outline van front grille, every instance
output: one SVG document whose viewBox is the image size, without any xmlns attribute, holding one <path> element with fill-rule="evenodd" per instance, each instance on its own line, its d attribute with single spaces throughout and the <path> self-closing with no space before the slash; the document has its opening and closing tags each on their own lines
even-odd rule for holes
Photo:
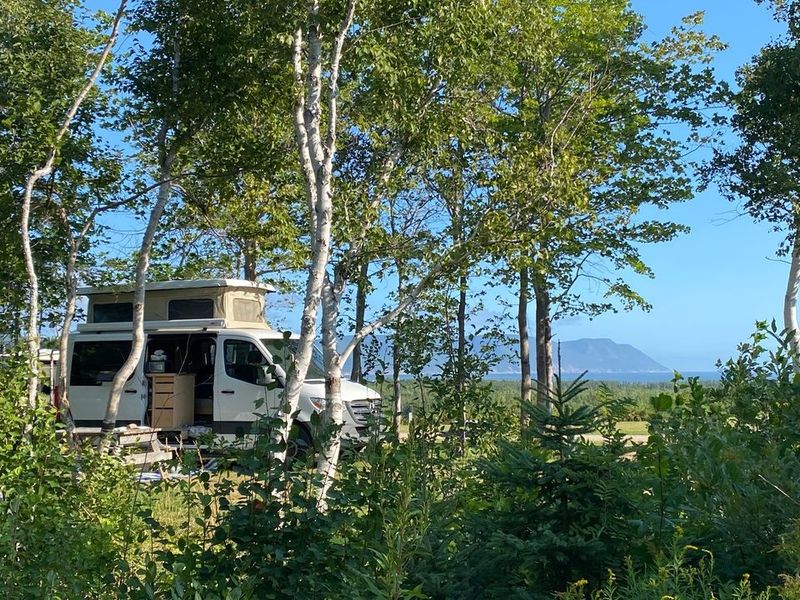
<svg viewBox="0 0 800 600">
<path fill-rule="evenodd" d="M 357 426 L 367 426 L 370 415 L 376 418 L 380 416 L 381 404 L 380 400 L 359 399 L 361 400 L 354 400 L 347 403 L 348 409 Z"/>
</svg>

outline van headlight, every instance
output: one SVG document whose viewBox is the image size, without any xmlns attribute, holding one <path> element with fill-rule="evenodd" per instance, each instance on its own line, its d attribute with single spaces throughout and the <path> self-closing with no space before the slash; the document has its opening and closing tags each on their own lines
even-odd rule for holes
<svg viewBox="0 0 800 600">
<path fill-rule="evenodd" d="M 326 401 L 324 397 L 310 397 L 309 399 L 313 407 L 318 411 L 324 410 L 326 405 Z"/>
</svg>

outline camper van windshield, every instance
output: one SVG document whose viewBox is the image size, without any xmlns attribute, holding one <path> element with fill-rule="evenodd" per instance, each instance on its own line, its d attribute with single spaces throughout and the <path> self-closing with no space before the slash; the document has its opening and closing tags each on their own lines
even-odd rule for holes
<svg viewBox="0 0 800 600">
<path fill-rule="evenodd" d="M 287 365 L 291 360 L 292 356 L 296 351 L 297 345 L 297 340 L 288 340 L 272 338 L 260 340 L 273 357 L 277 357 L 282 368 L 286 369 Z M 306 376 L 307 379 L 324 379 L 324 372 L 321 349 L 316 344 L 313 348 L 312 358 Z"/>
</svg>

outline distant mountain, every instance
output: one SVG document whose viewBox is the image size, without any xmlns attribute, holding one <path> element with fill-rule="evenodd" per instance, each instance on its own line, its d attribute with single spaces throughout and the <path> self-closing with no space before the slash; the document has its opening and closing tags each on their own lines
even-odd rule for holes
<svg viewBox="0 0 800 600">
<path fill-rule="evenodd" d="M 672 370 L 659 363 L 630 344 L 620 344 L 606 338 L 584 338 L 577 340 L 560 342 L 560 371 L 565 374 L 577 374 L 586 371 L 594 373 L 668 373 Z M 519 373 L 516 345 L 506 345 L 496 348 L 495 355 L 500 358 L 492 370 L 492 374 L 510 374 Z M 372 346 L 372 351 L 385 362 L 390 363 L 391 347 L 390 339 L 386 336 L 375 336 Z M 442 356 L 435 358 L 427 372 L 434 373 L 444 361 Z M 558 359 L 559 347 L 556 343 L 553 348 L 554 356 L 554 367 L 558 372 Z M 479 348 L 485 340 L 477 339 L 473 341 L 474 347 Z M 343 372 L 349 373 L 350 365 L 349 360 Z M 532 363 L 535 370 L 535 356 L 532 356 Z M 343 340 L 344 345 L 350 340 Z"/>
<path fill-rule="evenodd" d="M 585 338 L 577 340 L 560 342 L 561 372 L 573 374 L 585 371 L 596 373 L 621 373 L 672 372 L 669 368 L 662 365 L 633 346 L 628 344 L 619 344 L 608 338 Z M 557 344 L 554 348 L 554 364 L 558 359 L 558 349 Z M 519 370 L 514 367 L 514 373 Z"/>
</svg>

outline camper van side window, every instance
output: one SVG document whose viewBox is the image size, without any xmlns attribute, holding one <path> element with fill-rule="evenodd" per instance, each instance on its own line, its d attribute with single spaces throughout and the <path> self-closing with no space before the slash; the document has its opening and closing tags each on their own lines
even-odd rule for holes
<svg viewBox="0 0 800 600">
<path fill-rule="evenodd" d="M 261 306 L 258 301 L 247 299 L 235 298 L 233 301 L 233 312 L 234 320 L 246 322 L 260 322 L 262 319 Z"/>
<path fill-rule="evenodd" d="M 95 323 L 126 322 L 131 322 L 133 319 L 133 306 L 131 302 L 123 302 L 121 303 L 110 303 L 94 304 L 93 311 L 93 319 Z"/>
<path fill-rule="evenodd" d="M 168 320 L 174 320 L 199 319 L 213 318 L 213 299 L 178 299 L 169 301 L 168 310 Z"/>
<path fill-rule="evenodd" d="M 253 384 L 263 385 L 266 375 L 265 366 L 267 361 L 260 350 L 251 342 L 243 340 L 226 340 L 224 345 L 226 374 L 230 377 Z"/>
<path fill-rule="evenodd" d="M 131 351 L 131 340 L 126 341 L 91 341 L 75 343 L 72 357 L 70 377 L 70 384 L 74 386 L 98 386 L 105 382 L 111 382 L 115 374 L 122 366 Z"/>
</svg>

